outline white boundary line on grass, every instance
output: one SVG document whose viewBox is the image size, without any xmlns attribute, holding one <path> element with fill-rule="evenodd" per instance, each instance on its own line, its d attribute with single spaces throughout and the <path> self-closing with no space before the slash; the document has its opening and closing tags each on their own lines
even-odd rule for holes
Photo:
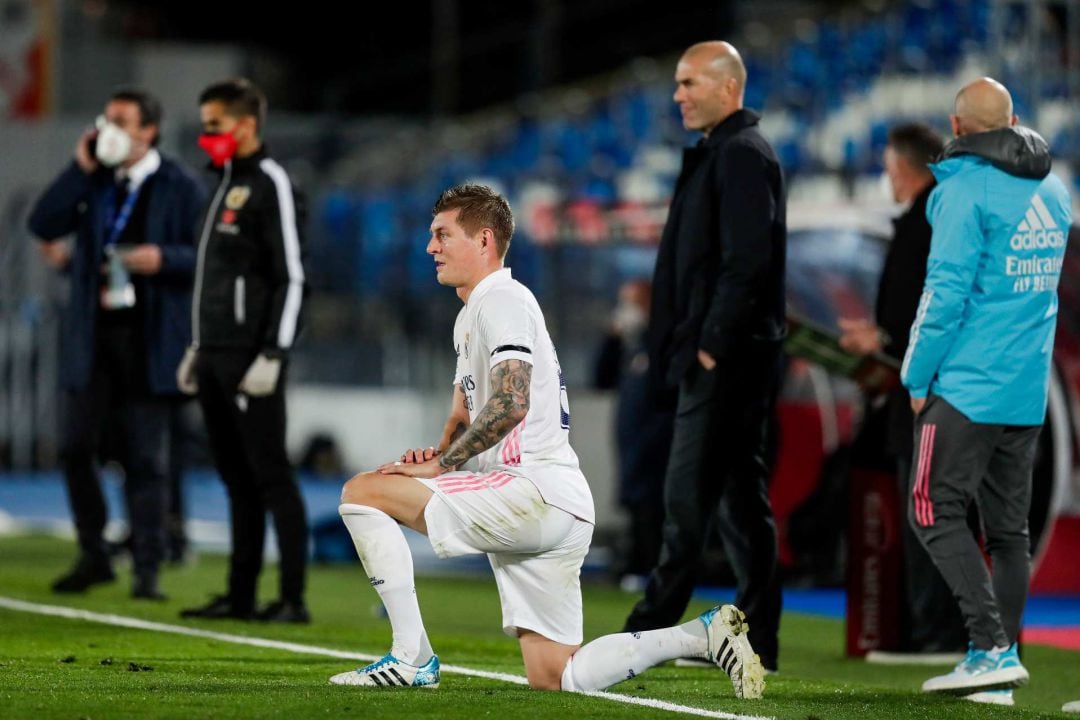
<svg viewBox="0 0 1080 720">
<path fill-rule="evenodd" d="M 367 662 L 378 660 L 381 656 L 346 651 L 256 637 L 223 633 L 111 614 L 100 613 L 68 607 L 33 603 L 0 595 L 0 608 L 21 612 L 99 623 L 108 625 L 216 640 L 222 642 L 279 650 L 300 654 L 315 655 Z M 642 706 L 671 712 L 725 720 L 775 720 L 771 718 L 714 711 L 648 698 L 643 698 L 599 691 L 580 694 L 626 704 Z M 523 685 L 527 684 L 526 677 L 451 665 L 442 665 L 440 670 L 450 673 Z"/>
</svg>

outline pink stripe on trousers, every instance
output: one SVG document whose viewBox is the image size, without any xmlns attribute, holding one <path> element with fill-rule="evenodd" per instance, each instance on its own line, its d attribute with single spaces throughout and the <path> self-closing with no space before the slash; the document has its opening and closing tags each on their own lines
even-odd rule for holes
<svg viewBox="0 0 1080 720">
<path fill-rule="evenodd" d="M 913 491 L 916 514 L 916 519 L 920 526 L 926 527 L 934 525 L 933 505 L 929 491 L 929 479 L 932 463 L 936 430 L 936 424 L 927 424 L 922 427 L 920 443 L 920 453 L 916 476 L 916 480 Z"/>
</svg>

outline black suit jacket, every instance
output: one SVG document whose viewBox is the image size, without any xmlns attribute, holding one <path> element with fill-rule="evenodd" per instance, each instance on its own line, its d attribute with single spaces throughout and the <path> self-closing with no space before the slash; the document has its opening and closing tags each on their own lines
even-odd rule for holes
<svg viewBox="0 0 1080 720">
<path fill-rule="evenodd" d="M 877 324 L 890 338 L 883 350 L 886 354 L 902 362 L 908 346 L 910 330 L 915 318 L 925 279 L 932 231 L 926 216 L 927 199 L 934 186 L 933 182 L 914 199 L 910 208 L 894 220 L 894 235 L 888 251 L 879 284 L 875 315 Z M 913 450 L 913 419 L 909 395 L 902 386 L 891 392 L 887 400 L 888 425 L 886 450 L 891 454 L 910 455 Z"/>
<path fill-rule="evenodd" d="M 145 298 L 143 335 L 149 388 L 155 394 L 178 394 L 175 373 L 191 336 L 190 307 L 196 252 L 195 247 L 198 219 L 208 197 L 204 183 L 186 167 L 164 156 L 155 177 L 147 211 L 146 241 L 162 248 L 162 268 L 155 276 L 133 276 L 133 282 L 140 286 L 140 297 Z M 89 385 L 93 366 L 105 228 L 107 190 L 114 181 L 112 171 L 102 167 L 88 176 L 73 161 L 53 182 L 35 204 L 29 219 L 30 232 L 44 240 L 53 240 L 75 232 L 76 240 L 69 272 L 71 280 L 70 300 L 63 317 L 60 359 L 60 379 L 62 388 L 75 391 Z"/>
<path fill-rule="evenodd" d="M 784 281 L 786 246 L 785 197 L 782 172 L 773 149 L 757 128 L 759 116 L 747 110 L 738 110 L 722 122 L 697 147 L 687 148 L 661 241 L 654 278 L 649 345 L 653 369 L 670 384 L 677 384 L 695 362 L 699 348 L 721 361 L 737 356 L 752 342 L 778 342 L 785 334 L 785 294 Z"/>
</svg>

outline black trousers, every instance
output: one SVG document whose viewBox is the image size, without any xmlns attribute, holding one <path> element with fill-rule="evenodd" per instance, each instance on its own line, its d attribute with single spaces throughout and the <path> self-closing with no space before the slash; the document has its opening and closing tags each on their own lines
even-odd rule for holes
<svg viewBox="0 0 1080 720">
<path fill-rule="evenodd" d="M 186 520 L 184 488 L 184 475 L 189 461 L 188 454 L 188 441 L 189 427 L 187 416 L 191 399 L 186 396 L 182 396 L 170 405 L 170 416 L 169 503 L 167 515 L 167 555 L 170 561 L 178 561 L 182 559 L 188 545 L 185 526 Z"/>
<path fill-rule="evenodd" d="M 99 470 L 105 431 L 113 433 L 111 444 L 125 474 L 125 490 L 131 527 L 134 574 L 149 580 L 155 579 L 165 552 L 166 514 L 169 496 L 168 480 L 170 398 L 151 395 L 147 387 L 135 323 L 101 322 L 97 329 L 94 364 L 90 384 L 83 389 L 65 392 L 61 452 L 70 503 L 80 548 L 83 553 L 103 562 L 107 557 L 103 534 L 107 519 L 107 508 L 101 485 Z"/>
<path fill-rule="evenodd" d="M 238 393 L 238 386 L 256 355 L 255 351 L 201 349 L 196 366 L 199 401 L 203 411 L 212 455 L 229 495 L 232 545 L 227 592 L 238 608 L 249 609 L 255 606 L 257 579 L 262 567 L 267 510 L 273 518 L 280 558 L 280 598 L 291 602 L 302 602 L 306 571 L 308 532 L 306 512 L 285 448 L 286 411 L 284 392 L 285 369 L 273 394 L 257 398 Z"/>
<path fill-rule="evenodd" d="M 658 501 L 651 502 L 643 501 L 624 506 L 629 520 L 628 534 L 623 539 L 616 568 L 619 575 L 643 575 L 651 571 L 657 562 L 662 541 L 663 515 L 663 504 Z"/>
<path fill-rule="evenodd" d="M 780 347 L 778 343 L 755 344 L 737 358 L 723 359 L 713 371 L 706 371 L 696 363 L 680 387 L 673 441 L 664 486 L 665 521 L 659 563 L 650 575 L 644 598 L 633 608 L 624 629 L 631 632 L 675 625 L 685 612 L 695 585 L 711 522 L 717 522 L 726 555 L 738 579 L 736 604 L 747 613 L 750 628 L 749 639 L 767 669 L 777 668 L 781 589 L 777 571 L 777 535 L 767 491 L 768 467 L 766 460 L 768 426 L 774 406 L 779 377 Z"/>
<path fill-rule="evenodd" d="M 911 456 L 897 457 L 902 536 L 904 602 L 901 609 L 902 618 L 901 649 L 910 652 L 932 653 L 947 652 L 966 652 L 968 639 L 963 617 L 949 587 L 906 518 L 908 513 L 907 500 L 912 495 L 911 472 Z"/>
<path fill-rule="evenodd" d="M 979 649 L 1008 646 L 1018 639 L 1029 584 L 1030 568 L 1028 521 L 1036 446 L 1041 427 L 975 423 L 940 396 L 930 395 L 915 424 L 915 446 L 908 504 L 910 524 L 953 593 L 963 615 L 971 642 Z M 971 502 L 977 503 L 993 571 L 987 568 L 982 552 L 968 524 L 968 509 Z"/>
</svg>

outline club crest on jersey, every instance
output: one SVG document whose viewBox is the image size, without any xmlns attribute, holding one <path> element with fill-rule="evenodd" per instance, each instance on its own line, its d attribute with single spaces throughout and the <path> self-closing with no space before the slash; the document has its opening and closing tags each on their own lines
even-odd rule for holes
<svg viewBox="0 0 1080 720">
<path fill-rule="evenodd" d="M 229 190 L 226 196 L 225 203 L 227 208 L 231 210 L 239 210 L 246 204 L 251 194 L 250 186 L 236 186 Z"/>
<path fill-rule="evenodd" d="M 463 345 L 464 357 L 465 359 L 469 359 L 469 349 L 470 333 L 466 332 Z"/>
</svg>

